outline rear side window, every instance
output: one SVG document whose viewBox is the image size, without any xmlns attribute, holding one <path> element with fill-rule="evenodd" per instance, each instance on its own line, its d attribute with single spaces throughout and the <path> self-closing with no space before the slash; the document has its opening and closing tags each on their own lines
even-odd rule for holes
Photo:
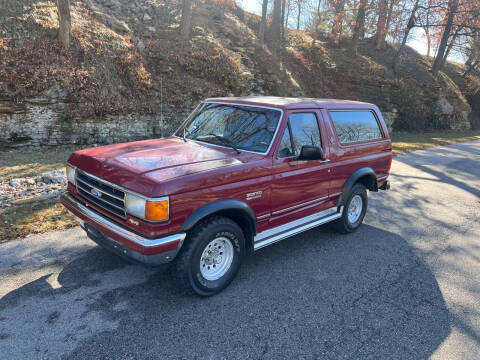
<svg viewBox="0 0 480 360">
<path fill-rule="evenodd" d="M 332 110 L 330 113 L 332 119 L 340 141 L 343 144 L 384 138 L 376 118 L 372 111 L 367 110 L 341 111 Z"/>
</svg>

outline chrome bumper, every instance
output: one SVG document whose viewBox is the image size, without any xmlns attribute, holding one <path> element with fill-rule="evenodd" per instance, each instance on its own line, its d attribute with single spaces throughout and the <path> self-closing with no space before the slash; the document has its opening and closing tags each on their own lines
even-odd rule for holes
<svg viewBox="0 0 480 360">
<path fill-rule="evenodd" d="M 116 253 L 121 256 L 144 264 L 153 266 L 168 262 L 174 259 L 181 247 L 186 236 L 186 233 L 180 233 L 159 238 L 150 239 L 133 232 L 117 224 L 95 211 L 88 208 L 71 195 L 66 193 L 61 196 L 61 201 L 64 206 L 74 214 L 81 227 L 87 232 L 88 237 L 98 244 Z M 146 255 L 127 246 L 102 233 L 102 230 L 98 230 L 98 227 L 112 233 L 123 240 L 122 242 L 131 243 L 135 247 L 150 250 L 154 248 L 169 247 L 167 246 L 177 243 L 178 245 L 175 249 L 155 254 Z M 92 223 L 98 225 L 97 227 L 91 226 Z"/>
</svg>

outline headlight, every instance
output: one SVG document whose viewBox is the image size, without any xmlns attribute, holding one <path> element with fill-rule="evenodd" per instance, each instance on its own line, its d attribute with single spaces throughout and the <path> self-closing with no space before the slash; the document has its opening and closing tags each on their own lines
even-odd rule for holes
<svg viewBox="0 0 480 360">
<path fill-rule="evenodd" d="M 169 198 L 167 197 L 161 198 L 157 200 L 149 200 L 134 194 L 128 193 L 127 191 L 126 196 L 126 201 L 125 201 L 127 213 L 136 217 L 147 220 L 152 221 L 164 221 L 168 220 L 169 216 Z"/>
<path fill-rule="evenodd" d="M 75 177 L 76 172 L 76 168 L 72 166 L 67 164 L 66 167 L 66 174 L 68 182 L 72 183 L 74 186 L 76 183 L 76 175 Z"/>
</svg>

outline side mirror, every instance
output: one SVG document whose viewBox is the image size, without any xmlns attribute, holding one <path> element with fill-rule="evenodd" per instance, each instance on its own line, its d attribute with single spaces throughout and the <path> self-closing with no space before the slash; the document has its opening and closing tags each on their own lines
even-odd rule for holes
<svg viewBox="0 0 480 360">
<path fill-rule="evenodd" d="M 301 149 L 300 155 L 297 160 L 322 160 L 324 159 L 324 155 L 323 151 L 320 147 L 308 145 L 304 145 Z"/>
</svg>

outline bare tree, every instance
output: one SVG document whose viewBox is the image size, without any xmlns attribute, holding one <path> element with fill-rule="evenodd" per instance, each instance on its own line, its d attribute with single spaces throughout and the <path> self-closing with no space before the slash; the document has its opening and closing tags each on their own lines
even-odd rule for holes
<svg viewBox="0 0 480 360">
<path fill-rule="evenodd" d="M 388 12 L 388 0 L 379 0 L 378 4 L 378 14 L 377 29 L 375 37 L 376 41 L 376 47 L 378 48 L 382 48 L 385 44 L 386 35 L 387 35 L 386 23 Z"/>
<path fill-rule="evenodd" d="M 402 41 L 402 42 L 396 53 L 394 57 L 392 66 L 394 70 L 395 71 L 396 71 L 398 64 L 399 59 L 402 52 L 404 48 L 410 32 L 413 27 L 415 27 L 416 13 L 418 9 L 419 5 L 419 0 L 416 0 L 410 15 L 407 25 L 405 29 L 404 34 Z"/>
<path fill-rule="evenodd" d="M 70 47 L 71 29 L 70 0 L 57 0 L 57 6 L 59 22 L 59 29 L 58 33 L 59 39 L 65 49 L 67 49 Z"/>
<path fill-rule="evenodd" d="M 342 31 L 342 25 L 344 17 L 344 14 L 345 0 L 335 0 L 334 2 L 333 0 L 334 14 L 332 28 L 332 35 L 334 39 L 335 43 L 338 43 L 340 39 Z"/>
<path fill-rule="evenodd" d="M 272 16 L 271 35 L 272 40 L 275 47 L 279 47 L 280 46 L 281 34 L 281 21 L 282 23 L 281 14 L 282 0 L 274 0 L 273 12 Z"/>
<path fill-rule="evenodd" d="M 451 39 L 449 42 L 444 55 L 441 62 L 440 67 L 441 70 L 443 68 L 452 49 L 455 43 L 460 32 L 463 28 L 463 26 L 458 26 Z"/>
<path fill-rule="evenodd" d="M 357 44 L 359 39 L 363 39 L 365 34 L 365 21 L 366 9 L 368 2 L 368 0 L 360 0 L 359 8 L 358 11 L 354 27 L 353 35 L 352 36 L 353 48 L 355 49 L 357 48 Z"/>
<path fill-rule="evenodd" d="M 473 60 L 472 62 L 468 64 L 467 68 L 463 75 L 463 77 L 466 77 L 468 75 L 475 69 L 480 65 L 480 60 Z"/>
<path fill-rule="evenodd" d="M 465 64 L 468 66 L 478 57 L 480 58 L 480 31 L 479 31 L 471 38 L 470 43 L 470 45 L 467 51 L 468 55 L 467 59 Z"/>
<path fill-rule="evenodd" d="M 190 38 L 191 26 L 191 19 L 192 15 L 191 14 L 192 0 L 182 0 L 182 13 L 180 26 L 179 30 L 182 37 L 182 38 L 186 40 Z"/>
<path fill-rule="evenodd" d="M 392 20 L 393 10 L 394 8 L 397 4 L 398 0 L 390 0 L 389 2 L 388 9 L 388 13 L 385 27 L 386 29 L 387 35 L 390 28 L 390 25 Z"/>
<path fill-rule="evenodd" d="M 286 0 L 286 13 L 284 19 L 284 28 L 288 29 L 288 25 L 290 12 L 290 8 L 291 2 L 290 0 Z"/>
<path fill-rule="evenodd" d="M 436 77 L 443 64 L 443 59 L 450 35 L 452 28 L 454 19 L 457 11 L 459 0 L 449 0 L 447 21 L 446 22 L 444 31 L 439 45 L 437 54 L 434 62 L 432 68 L 432 73 L 434 77 Z"/>
<path fill-rule="evenodd" d="M 297 6 L 297 24 L 296 29 L 299 30 L 300 28 L 300 24 L 302 9 L 303 1 L 301 0 L 296 0 Z"/>
<path fill-rule="evenodd" d="M 268 0 L 263 0 L 262 7 L 262 16 L 260 25 L 259 34 L 260 41 L 263 45 L 264 44 L 265 38 L 266 18 L 268 5 Z"/>
<path fill-rule="evenodd" d="M 432 5 L 432 1 L 434 0 L 428 0 L 427 7 L 425 15 L 425 25 L 423 28 L 425 32 L 427 43 L 427 56 L 426 54 L 428 61 L 430 58 L 431 48 L 432 36 L 430 30 L 430 12 Z"/>
</svg>

